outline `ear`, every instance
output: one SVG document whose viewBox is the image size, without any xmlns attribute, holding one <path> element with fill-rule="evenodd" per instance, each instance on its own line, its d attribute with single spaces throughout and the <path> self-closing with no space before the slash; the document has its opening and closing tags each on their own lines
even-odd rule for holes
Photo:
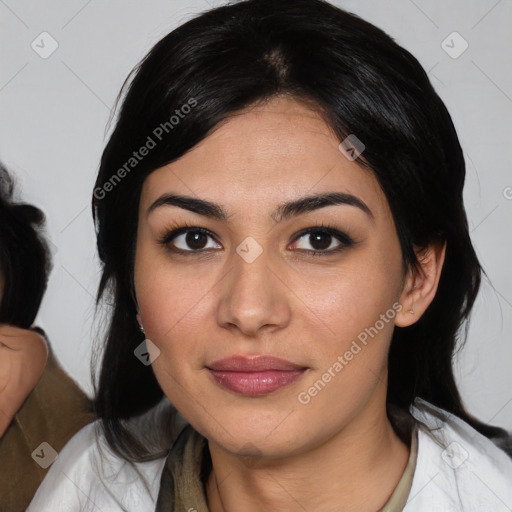
<svg viewBox="0 0 512 512">
<path fill-rule="evenodd" d="M 136 316 L 137 321 L 140 327 L 142 328 L 143 326 L 141 315 L 138 313 Z"/>
<path fill-rule="evenodd" d="M 419 268 L 412 268 L 408 270 L 404 280 L 404 285 L 399 300 L 402 308 L 397 314 L 395 318 L 395 325 L 398 327 L 406 327 L 415 323 L 423 314 L 433 300 L 437 291 L 439 281 L 445 257 L 446 247 L 446 242 L 435 242 L 421 249 L 415 250 L 419 265 Z"/>
</svg>

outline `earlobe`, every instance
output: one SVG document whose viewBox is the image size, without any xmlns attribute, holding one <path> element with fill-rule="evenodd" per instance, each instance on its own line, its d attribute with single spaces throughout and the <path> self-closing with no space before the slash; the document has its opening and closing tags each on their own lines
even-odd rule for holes
<svg viewBox="0 0 512 512">
<path fill-rule="evenodd" d="M 415 323 L 423 314 L 434 299 L 438 286 L 444 261 L 446 249 L 446 241 L 433 243 L 424 248 L 418 249 L 416 252 L 418 263 L 417 267 L 408 269 L 401 295 L 399 301 L 402 306 L 402 308 L 395 318 L 395 325 L 398 327 L 406 327 Z"/>
<path fill-rule="evenodd" d="M 143 334 L 145 334 L 145 331 L 143 325 L 142 319 L 140 314 L 138 313 L 137 312 L 136 318 L 139 325 L 140 329 Z"/>
</svg>

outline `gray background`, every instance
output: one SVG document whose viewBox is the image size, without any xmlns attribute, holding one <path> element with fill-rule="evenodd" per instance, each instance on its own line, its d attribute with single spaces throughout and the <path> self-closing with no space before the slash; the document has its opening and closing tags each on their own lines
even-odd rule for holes
<svg viewBox="0 0 512 512">
<path fill-rule="evenodd" d="M 117 94 L 126 75 L 153 44 L 173 28 L 190 18 L 193 14 L 224 2 L 199 0 L 129 2 L 118 0 L 90 0 L 46 1 L 0 0 L 0 157 L 17 176 L 24 199 L 41 207 L 48 216 L 48 233 L 52 243 L 55 263 L 48 290 L 37 323 L 47 331 L 55 352 L 63 366 L 89 394 L 92 390 L 89 369 L 91 342 L 97 336 L 102 316 L 94 316 L 94 297 L 100 274 L 89 204 L 101 153 L 106 140 L 106 125 Z M 333 1 L 384 29 L 420 60 L 451 113 L 467 158 L 467 179 L 465 197 L 473 242 L 489 278 L 482 287 L 470 327 L 468 342 L 455 361 L 457 379 L 469 410 L 481 419 L 512 429 L 512 274 L 509 267 L 512 253 L 511 222 L 512 213 L 511 130 L 512 107 L 512 68 L 510 60 L 512 13 L 511 0 L 394 1 Z M 52 55 L 45 55 L 54 44 L 59 45 Z"/>
</svg>

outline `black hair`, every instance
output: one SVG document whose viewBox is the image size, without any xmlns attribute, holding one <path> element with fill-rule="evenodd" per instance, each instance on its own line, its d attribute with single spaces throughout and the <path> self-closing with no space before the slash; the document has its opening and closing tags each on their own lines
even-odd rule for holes
<svg viewBox="0 0 512 512">
<path fill-rule="evenodd" d="M 481 423 L 465 410 L 453 375 L 452 360 L 456 348 L 463 344 L 465 331 L 461 328 L 468 317 L 479 289 L 482 271 L 470 239 L 463 199 L 465 168 L 463 153 L 449 113 L 416 58 L 373 25 L 322 0 L 245 0 L 211 10 L 181 25 L 158 42 L 127 78 L 118 99 L 124 94 L 113 131 L 103 153 L 92 203 L 97 232 L 97 245 L 103 268 L 97 299 L 108 295 L 113 307 L 94 404 L 110 445 L 117 453 L 128 459 L 142 460 L 152 455 L 127 432 L 121 421 L 148 411 L 164 397 L 150 366 L 144 366 L 132 353 L 144 338 L 137 327 L 133 275 L 139 200 L 142 184 L 152 171 L 176 160 L 212 132 L 219 123 L 235 112 L 283 94 L 306 103 L 321 114 L 341 142 L 352 133 L 365 144 L 365 151 L 356 161 L 373 172 L 386 196 L 392 212 L 406 268 L 418 267 L 415 250 L 436 241 L 448 243 L 437 295 L 425 313 L 412 327 L 394 329 L 389 358 L 388 406 L 407 410 L 417 396 L 458 416 L 488 437 L 506 435 L 504 430 Z M 144 146 L 151 148 L 143 158 L 135 158 L 133 152 Z"/>
<path fill-rule="evenodd" d="M 38 311 L 47 286 L 48 279 L 51 268 L 51 259 L 49 249 L 43 233 L 45 217 L 41 210 L 32 205 L 16 201 L 14 197 L 14 180 L 5 167 L 0 163 L 0 270 L 4 279 L 4 288 L 3 293 L 0 297 L 0 323 L 5 323 L 28 329 L 32 326 Z"/>
</svg>

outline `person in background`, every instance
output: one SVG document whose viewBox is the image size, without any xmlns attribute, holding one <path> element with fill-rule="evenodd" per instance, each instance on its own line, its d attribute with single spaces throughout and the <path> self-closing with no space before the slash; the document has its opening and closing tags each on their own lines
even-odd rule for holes
<svg viewBox="0 0 512 512">
<path fill-rule="evenodd" d="M 90 400 L 60 366 L 42 329 L 32 326 L 46 289 L 51 266 L 51 260 L 47 244 L 41 232 L 45 218 L 39 209 L 31 205 L 17 202 L 14 198 L 14 180 L 0 163 L 0 512 L 16 512 L 25 510 L 55 457 L 70 438 L 81 428 L 94 419 Z"/>
</svg>

